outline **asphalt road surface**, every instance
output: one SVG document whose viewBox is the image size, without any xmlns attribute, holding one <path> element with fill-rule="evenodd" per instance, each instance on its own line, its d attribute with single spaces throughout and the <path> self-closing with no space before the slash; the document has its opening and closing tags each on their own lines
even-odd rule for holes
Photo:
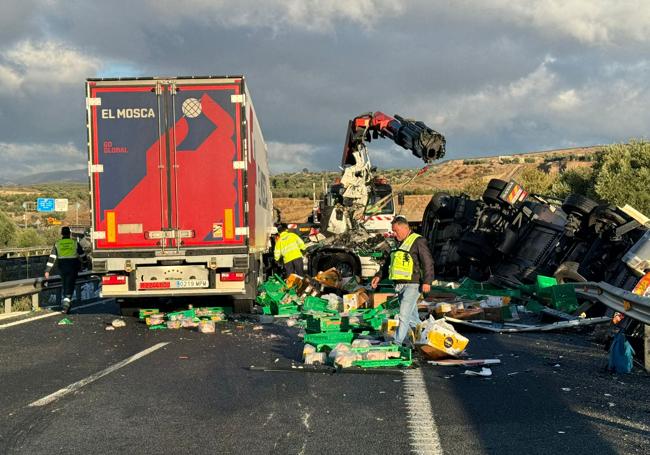
<svg viewBox="0 0 650 455">
<path fill-rule="evenodd" d="M 471 341 L 467 352 L 474 358 L 499 358 L 503 363 L 493 366 L 491 378 L 464 376 L 465 367 L 434 367 L 423 362 L 419 369 L 381 373 L 316 373 L 297 368 L 303 347 L 296 330 L 280 322 L 262 325 L 248 320 L 219 322 L 216 335 L 183 330 L 150 331 L 135 318 L 125 318 L 126 327 L 105 331 L 117 312 L 116 304 L 109 301 L 75 310 L 69 317 L 73 325 L 56 325 L 64 317 L 59 314 L 8 327 L 12 320 L 0 320 L 0 454 L 108 454 L 121 453 L 346 454 L 407 453 L 460 454 L 579 454 L 650 453 L 650 377 L 638 368 L 633 374 L 616 376 L 605 372 L 606 352 L 584 332 L 504 335 L 466 332 Z"/>
</svg>

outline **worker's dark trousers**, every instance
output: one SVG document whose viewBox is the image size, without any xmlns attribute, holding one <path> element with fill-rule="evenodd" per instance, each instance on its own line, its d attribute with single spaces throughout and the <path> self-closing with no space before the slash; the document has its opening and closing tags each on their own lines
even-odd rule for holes
<svg viewBox="0 0 650 455">
<path fill-rule="evenodd" d="M 302 276 L 304 272 L 303 270 L 304 266 L 302 257 L 301 257 L 284 264 L 284 266 L 287 277 L 293 273 Z"/>
<path fill-rule="evenodd" d="M 62 281 L 62 293 L 64 298 L 67 297 L 71 299 L 75 288 L 75 285 L 80 267 L 79 259 L 73 258 L 75 259 L 59 259 L 58 266 Z"/>
</svg>

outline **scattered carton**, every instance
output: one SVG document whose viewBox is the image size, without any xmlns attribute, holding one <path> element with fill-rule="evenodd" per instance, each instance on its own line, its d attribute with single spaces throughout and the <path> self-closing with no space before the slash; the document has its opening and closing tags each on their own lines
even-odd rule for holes
<svg viewBox="0 0 650 455">
<path fill-rule="evenodd" d="M 442 320 L 436 320 L 430 316 L 429 319 L 422 324 L 418 342 L 418 346 L 423 353 L 428 357 L 434 360 L 450 356 L 456 357 L 464 351 L 469 341 L 468 339 L 456 332 L 452 325 Z"/>
</svg>

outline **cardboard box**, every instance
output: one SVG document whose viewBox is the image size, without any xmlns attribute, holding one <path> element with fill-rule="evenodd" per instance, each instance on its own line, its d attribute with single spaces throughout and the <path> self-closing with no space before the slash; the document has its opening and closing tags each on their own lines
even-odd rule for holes
<svg viewBox="0 0 650 455">
<path fill-rule="evenodd" d="M 347 312 L 356 309 L 365 308 L 366 304 L 370 300 L 365 290 L 362 288 L 353 293 L 347 294 L 343 296 L 343 312 Z"/>
<path fill-rule="evenodd" d="M 377 292 L 370 295 L 370 299 L 367 305 L 368 308 L 375 308 L 380 305 L 384 303 L 389 299 L 394 297 L 397 295 L 394 293 Z"/>
<path fill-rule="evenodd" d="M 512 318 L 511 310 L 509 305 L 505 306 L 497 307 L 493 308 L 487 307 L 482 309 L 484 313 L 484 319 L 494 322 L 502 322 Z"/>
<path fill-rule="evenodd" d="M 387 341 L 391 340 L 395 338 L 397 328 L 399 325 L 399 319 L 383 319 L 381 327 L 381 332 L 385 340 Z"/>
<path fill-rule="evenodd" d="M 428 357 L 433 359 L 442 358 L 449 356 L 457 356 L 463 352 L 469 342 L 467 338 L 457 333 L 451 325 L 441 320 L 434 320 L 431 316 L 423 325 L 418 345 L 421 351 Z"/>
</svg>

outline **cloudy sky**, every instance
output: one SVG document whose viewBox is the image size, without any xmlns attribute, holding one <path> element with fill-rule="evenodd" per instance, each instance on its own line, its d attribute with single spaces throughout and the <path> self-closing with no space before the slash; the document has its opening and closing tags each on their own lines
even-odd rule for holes
<svg viewBox="0 0 650 455">
<path fill-rule="evenodd" d="M 647 137 L 650 120 L 650 3 L 646 0 L 420 0 L 397 2 L 393 0 L 127 0 L 3 0 L 0 18 L 0 179 L 42 171 L 83 168 L 86 162 L 84 80 L 89 77 L 245 74 L 269 148 L 273 171 L 336 169 L 348 120 L 359 113 L 377 110 L 420 119 L 446 136 L 449 159 L 605 143 Z M 409 154 L 377 142 L 373 163 L 381 167 L 413 167 L 420 164 Z"/>
</svg>

